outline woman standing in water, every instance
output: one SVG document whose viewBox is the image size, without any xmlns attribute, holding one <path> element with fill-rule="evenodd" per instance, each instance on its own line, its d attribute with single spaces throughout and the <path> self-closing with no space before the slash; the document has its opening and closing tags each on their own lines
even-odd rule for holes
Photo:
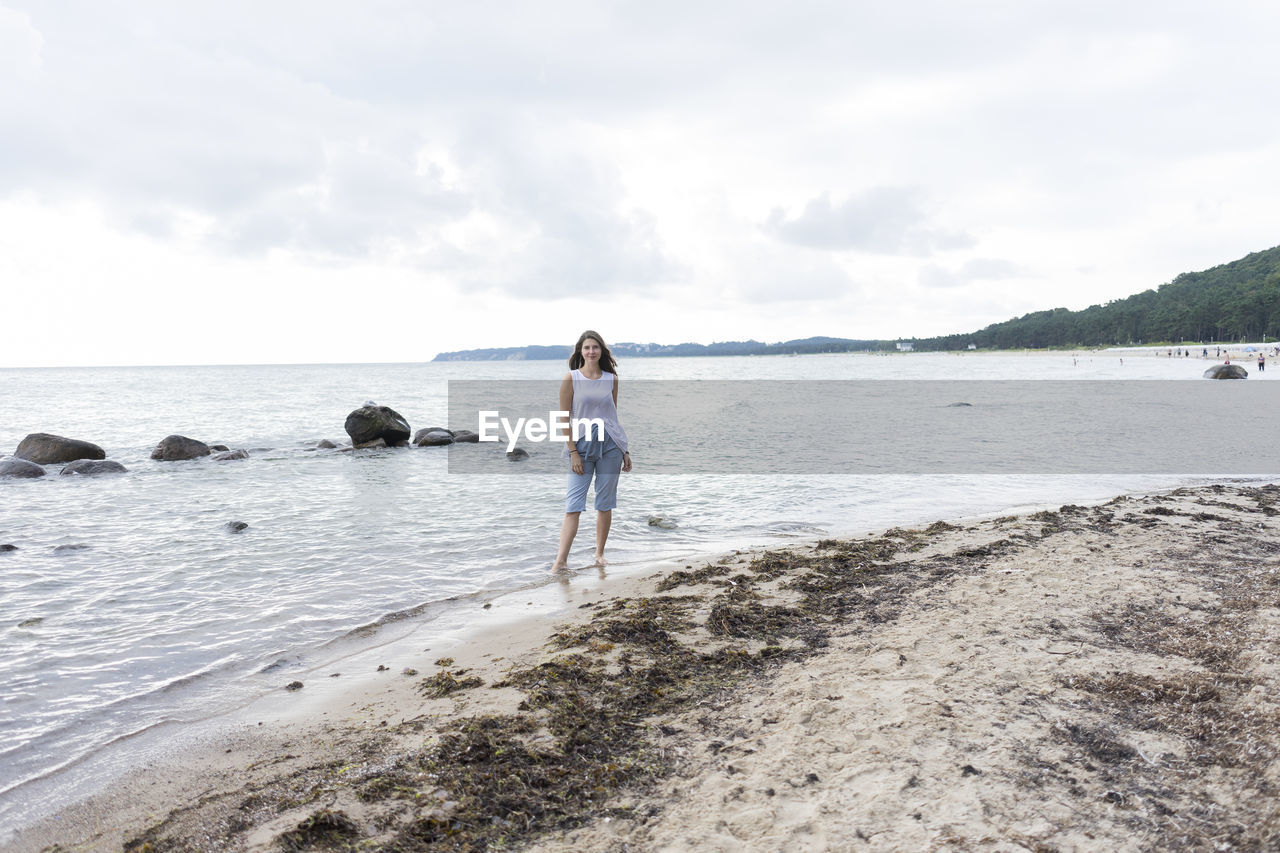
<svg viewBox="0 0 1280 853">
<path fill-rule="evenodd" d="M 611 524 L 611 514 L 616 504 L 617 485 L 620 473 L 631 471 L 631 460 L 627 450 L 627 437 L 618 420 L 617 411 L 618 381 L 615 362 L 602 337 L 589 329 L 579 337 L 569 361 L 570 370 L 562 380 L 559 396 L 559 410 L 570 412 L 571 437 L 564 454 L 570 461 L 565 517 L 562 526 L 559 548 L 552 571 L 566 569 L 568 555 L 578 529 L 580 515 L 585 510 L 586 494 L 594 476 L 595 488 L 594 506 L 597 512 L 595 566 L 605 566 L 604 550 Z M 604 435 L 595 429 L 585 429 L 574 442 L 573 423 L 597 421 L 604 423 Z"/>
</svg>

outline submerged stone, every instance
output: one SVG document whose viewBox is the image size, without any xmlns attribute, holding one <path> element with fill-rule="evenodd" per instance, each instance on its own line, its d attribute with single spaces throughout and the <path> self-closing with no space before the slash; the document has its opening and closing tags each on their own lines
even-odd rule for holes
<svg viewBox="0 0 1280 853">
<path fill-rule="evenodd" d="M 112 460 L 89 460 L 85 459 L 72 462 L 63 467 L 60 472 L 61 476 L 72 475 L 91 476 L 109 473 L 121 473 L 128 472 L 124 465 Z"/>
<path fill-rule="evenodd" d="M 441 427 L 429 427 L 418 431 L 415 435 L 413 443 L 418 447 L 433 446 L 441 446 L 451 444 L 455 441 L 454 434 L 448 429 Z"/>
<path fill-rule="evenodd" d="M 165 437 L 156 447 L 151 454 L 151 459 L 162 461 L 179 461 L 192 459 L 210 455 L 211 449 L 205 443 L 177 434 Z"/>
<path fill-rule="evenodd" d="M 0 460 L 0 477 L 27 478 L 36 478 L 45 476 L 46 472 L 44 468 L 37 464 L 24 459 L 14 458 Z"/>
</svg>

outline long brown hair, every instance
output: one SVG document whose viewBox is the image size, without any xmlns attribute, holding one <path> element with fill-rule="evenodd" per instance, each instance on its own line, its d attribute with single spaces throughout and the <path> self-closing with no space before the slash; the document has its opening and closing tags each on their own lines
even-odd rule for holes
<svg viewBox="0 0 1280 853">
<path fill-rule="evenodd" d="M 583 332 L 577 341 L 569 360 L 570 370 L 579 369 L 586 363 L 581 352 L 584 341 L 589 338 L 597 341 L 601 349 L 600 365 L 603 371 L 616 374 L 617 370 L 616 363 L 603 337 L 591 329 Z"/>
</svg>

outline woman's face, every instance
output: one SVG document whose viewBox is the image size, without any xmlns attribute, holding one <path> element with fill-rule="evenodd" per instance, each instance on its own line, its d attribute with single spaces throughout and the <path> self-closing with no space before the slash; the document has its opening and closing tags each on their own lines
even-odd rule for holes
<svg viewBox="0 0 1280 853">
<path fill-rule="evenodd" d="M 581 353 L 585 361 L 590 362 L 596 362 L 600 359 L 602 350 L 599 342 L 592 338 L 588 337 L 582 341 Z"/>
</svg>

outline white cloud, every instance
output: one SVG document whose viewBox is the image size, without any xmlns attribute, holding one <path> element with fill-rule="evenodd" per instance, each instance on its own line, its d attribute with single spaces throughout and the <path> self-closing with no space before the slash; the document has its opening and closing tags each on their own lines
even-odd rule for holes
<svg viewBox="0 0 1280 853">
<path fill-rule="evenodd" d="M 0 80 L 6 85 L 21 85 L 37 76 L 41 68 L 44 39 L 35 27 L 26 13 L 0 6 Z"/>
<path fill-rule="evenodd" d="M 921 0 L 904 5 L 830 4 L 673 4 L 430 5 L 384 0 L 358 7 L 339 2 L 182 4 L 153 0 L 116 5 L 8 0 L 0 9 L 0 206 L 7 224 L 0 274 L 27 293 L 89 286 L 108 297 L 114 321 L 156 326 L 158 283 L 197 279 L 213 293 L 245 281 L 255 309 L 238 323 L 290 329 L 289 336 L 252 335 L 222 354 L 226 319 L 195 310 L 169 345 L 145 348 L 148 361 L 345 359 L 329 299 L 375 294 L 414 309 L 385 312 L 376 321 L 430 351 L 537 341 L 569 311 L 624 315 L 628 339 L 908 335 L 966 330 L 1032 309 L 1110 300 L 1272 244 L 1280 116 L 1268 107 L 1280 80 L 1274 57 L 1280 11 L 1244 0 L 1207 7 L 1085 2 L 1061 8 L 1036 3 L 993 9 Z M 124 337 L 88 323 L 53 347 L 0 338 L 0 365 L 26 363 L 37 350 L 47 364 L 144 358 Z M 290 323 L 301 303 L 312 322 Z"/>
<path fill-rule="evenodd" d="M 807 202 L 799 215 L 788 218 L 780 207 L 772 211 L 765 225 L 766 230 L 785 242 L 816 249 L 859 250 L 883 254 L 928 256 L 939 250 L 971 248 L 975 241 L 968 235 L 931 226 L 923 209 L 923 193 L 912 188 L 876 187 L 833 205 L 827 193 Z"/>
<path fill-rule="evenodd" d="M 1005 260 L 990 258 L 973 258 L 966 261 L 957 269 L 953 270 L 934 264 L 927 264 L 920 269 L 919 282 L 922 286 L 933 288 L 950 288 L 963 286 L 980 280 L 1001 280 L 1019 276 L 1022 272 L 1017 265 Z"/>
</svg>

